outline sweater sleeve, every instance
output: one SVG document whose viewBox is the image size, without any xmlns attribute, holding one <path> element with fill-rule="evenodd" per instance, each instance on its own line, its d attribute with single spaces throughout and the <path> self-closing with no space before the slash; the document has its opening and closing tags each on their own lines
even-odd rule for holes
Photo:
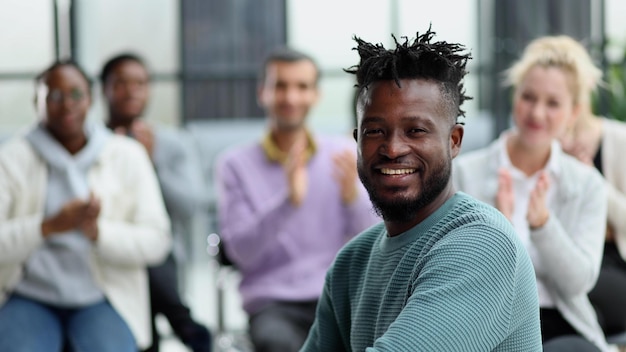
<svg viewBox="0 0 626 352">
<path fill-rule="evenodd" d="M 546 282 L 554 286 L 564 297 L 569 297 L 587 293 L 593 288 L 599 273 L 601 262 L 606 224 L 607 205 L 605 189 L 600 175 L 596 177 L 588 177 L 584 186 L 580 187 L 585 191 L 579 202 L 580 207 L 568 224 L 561 223 L 555 214 L 551 214 L 549 220 L 543 227 L 531 231 L 531 238 L 537 249 L 541 259 L 541 265 L 535 265 L 536 275 L 545 278 Z"/>
<path fill-rule="evenodd" d="M 316 318 L 310 330 L 305 343 L 300 351 L 303 352 L 312 352 L 335 351 L 339 352 L 346 351 L 350 351 L 349 343 L 342 338 L 341 331 L 341 327 L 336 315 L 332 300 L 331 287 L 330 282 L 332 282 L 332 271 L 328 271 L 325 285 L 317 306 Z"/>
<path fill-rule="evenodd" d="M 41 210 L 34 211 L 30 214 L 18 216 L 14 215 L 16 209 L 26 208 L 24 203 L 29 202 L 34 203 L 36 198 L 30 194 L 19 191 L 29 187 L 34 188 L 38 182 L 37 175 L 31 175 L 31 179 L 24 175 L 12 173 L 8 171 L 18 163 L 4 153 L 0 158 L 0 201 L 0 264 L 17 263 L 24 262 L 32 252 L 43 243 L 43 237 L 41 231 L 41 226 L 44 216 Z M 28 185 L 29 181 L 35 184 Z"/>
<path fill-rule="evenodd" d="M 116 158 L 125 158 L 124 172 L 129 176 L 127 180 L 130 184 L 128 188 L 133 190 L 135 198 L 133 210 L 123 219 L 100 216 L 98 221 L 99 235 L 95 245 L 95 251 L 101 260 L 117 265 L 142 266 L 158 264 L 166 257 L 171 248 L 171 236 L 169 219 L 167 215 L 158 183 L 147 154 L 143 148 L 127 146 L 122 153 L 117 153 Z M 102 197 L 111 197 L 103 193 Z"/>
<path fill-rule="evenodd" d="M 375 341 L 372 347 L 365 349 L 369 352 L 394 351 L 491 351 L 511 341 L 506 341 L 514 331 L 534 318 L 537 323 L 534 335 L 523 339 L 522 346 L 517 345 L 517 350 L 534 351 L 540 350 L 540 338 L 538 319 L 538 304 L 535 281 L 530 260 L 521 246 L 515 246 L 509 241 L 498 239 L 506 237 L 478 226 L 463 229 L 463 234 L 450 234 L 429 252 L 424 266 L 413 281 L 413 289 L 405 306 L 386 332 Z"/>
</svg>

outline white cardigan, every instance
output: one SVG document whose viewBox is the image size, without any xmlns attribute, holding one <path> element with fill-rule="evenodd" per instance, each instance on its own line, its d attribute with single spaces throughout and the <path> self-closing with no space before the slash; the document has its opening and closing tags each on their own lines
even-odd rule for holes
<svg viewBox="0 0 626 352">
<path fill-rule="evenodd" d="M 608 119 L 603 119 L 602 138 L 601 142 L 602 150 L 602 163 L 603 173 L 606 180 L 606 184 L 608 197 L 608 222 L 613 228 L 617 247 L 622 258 L 626 261 L 626 155 L 622 154 L 626 149 L 626 123 Z"/>
<path fill-rule="evenodd" d="M 541 228 L 530 231 L 531 241 L 541 257 L 541 263 L 534 263 L 537 276 L 541 276 L 556 306 L 566 320 L 587 339 L 603 351 L 610 351 L 596 317 L 595 312 L 587 297 L 588 292 L 594 287 L 600 270 L 606 224 L 607 208 L 607 197 L 602 176 L 595 169 L 580 162 L 562 151 L 557 142 L 552 149 L 562 176 L 557 180 L 553 180 L 551 187 L 556 187 L 554 200 L 548 205 L 551 214 L 546 224 Z M 500 148 L 503 144 L 496 140 L 489 147 L 458 156 L 453 165 L 453 181 L 457 189 L 467 193 L 488 204 L 495 205 L 495 198 L 498 186 L 498 176 Z"/>
<path fill-rule="evenodd" d="M 145 149 L 136 142 L 123 136 L 113 135 L 88 173 L 89 184 L 93 192 L 101 201 L 101 212 L 98 220 L 99 236 L 92 248 L 91 271 L 95 280 L 111 304 L 128 324 L 140 349 L 149 346 L 151 339 L 149 300 L 146 266 L 156 264 L 165 258 L 170 249 L 171 241 L 169 222 L 155 174 Z M 47 183 L 47 166 L 22 136 L 18 136 L 0 146 L 0 307 L 22 276 L 22 267 L 31 253 L 43 243 L 41 230 Z"/>
</svg>

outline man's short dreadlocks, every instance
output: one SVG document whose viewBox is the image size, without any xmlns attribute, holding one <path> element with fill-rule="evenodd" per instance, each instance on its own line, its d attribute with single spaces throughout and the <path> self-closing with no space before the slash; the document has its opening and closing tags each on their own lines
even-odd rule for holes
<svg viewBox="0 0 626 352">
<path fill-rule="evenodd" d="M 465 112 L 459 108 L 465 100 L 472 99 L 466 96 L 462 79 L 467 74 L 466 63 L 471 57 L 469 53 L 464 54 L 460 53 L 465 49 L 463 45 L 440 41 L 434 43 L 430 42 L 435 34 L 429 27 L 427 32 L 421 35 L 417 32 L 417 38 L 410 42 L 406 36 L 403 43 L 399 43 L 393 35 L 396 46 L 395 50 L 385 49 L 382 44 L 371 44 L 355 36 L 354 39 L 359 45 L 354 49 L 358 51 L 360 58 L 360 63 L 344 70 L 349 73 L 356 74 L 357 82 L 356 86 L 360 95 L 373 82 L 384 80 L 394 80 L 399 87 L 401 87 L 400 79 L 422 79 L 440 82 L 442 87 L 442 93 L 450 98 L 449 103 L 454 105 L 451 110 L 456 112 L 456 117 L 465 116 Z"/>
</svg>

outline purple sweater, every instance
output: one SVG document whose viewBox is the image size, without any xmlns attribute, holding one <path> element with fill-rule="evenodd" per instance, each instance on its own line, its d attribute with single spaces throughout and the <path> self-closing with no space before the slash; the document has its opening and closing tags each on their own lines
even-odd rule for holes
<svg viewBox="0 0 626 352">
<path fill-rule="evenodd" d="M 380 220 L 374 213 L 366 193 L 359 183 L 360 193 L 357 200 L 347 207 L 342 203 L 339 185 L 333 177 L 332 154 L 347 149 L 356 150 L 355 144 L 346 138 L 316 137 L 317 151 L 307 164 L 309 185 L 305 200 L 299 207 L 293 207 L 288 198 L 288 188 L 285 172 L 280 164 L 269 161 L 259 143 L 231 150 L 221 156 L 217 165 L 218 215 L 220 234 L 224 242 L 227 254 L 243 275 L 240 287 L 244 308 L 248 314 L 253 314 L 265 305 L 274 301 L 304 301 L 317 299 L 321 294 L 326 272 L 339 249 L 352 237 Z"/>
</svg>

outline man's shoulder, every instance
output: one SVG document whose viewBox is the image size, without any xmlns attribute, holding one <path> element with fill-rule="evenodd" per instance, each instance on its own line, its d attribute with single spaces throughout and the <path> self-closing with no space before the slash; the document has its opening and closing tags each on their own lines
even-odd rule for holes
<svg viewBox="0 0 626 352">
<path fill-rule="evenodd" d="M 179 149 L 183 147 L 185 140 L 190 140 L 190 133 L 186 130 L 182 128 L 171 128 L 159 126 L 154 128 L 154 135 L 155 143 L 160 144 L 167 148 L 175 148 Z"/>
<path fill-rule="evenodd" d="M 257 175 L 263 171 L 262 162 L 264 160 L 264 153 L 259 141 L 242 144 L 234 145 L 227 148 L 218 153 L 215 158 L 215 170 L 217 174 L 230 173 L 234 172 L 240 174 Z"/>
<path fill-rule="evenodd" d="M 445 220 L 442 227 L 446 233 L 445 237 L 449 239 L 457 239 L 462 242 L 471 241 L 475 243 L 481 243 L 485 245 L 492 245 L 508 247 L 512 250 L 518 250 L 513 248 L 521 245 L 513 227 L 508 219 L 494 207 L 462 192 L 456 192 L 457 201 L 454 206 L 450 210 L 448 216 L 449 220 Z"/>
<path fill-rule="evenodd" d="M 464 220 L 466 221 L 473 222 L 477 220 L 481 220 L 483 217 L 490 218 L 505 218 L 497 209 L 490 205 L 462 191 L 458 191 L 455 195 L 456 200 L 454 205 L 449 211 L 455 216 L 465 215 L 470 216 Z"/>
<path fill-rule="evenodd" d="M 227 161 L 238 160 L 242 158 L 247 158 L 258 155 L 258 154 L 262 149 L 260 143 L 257 141 L 253 142 L 248 142 L 240 144 L 233 145 L 226 148 L 218 154 L 218 159 L 224 162 Z"/>
</svg>

